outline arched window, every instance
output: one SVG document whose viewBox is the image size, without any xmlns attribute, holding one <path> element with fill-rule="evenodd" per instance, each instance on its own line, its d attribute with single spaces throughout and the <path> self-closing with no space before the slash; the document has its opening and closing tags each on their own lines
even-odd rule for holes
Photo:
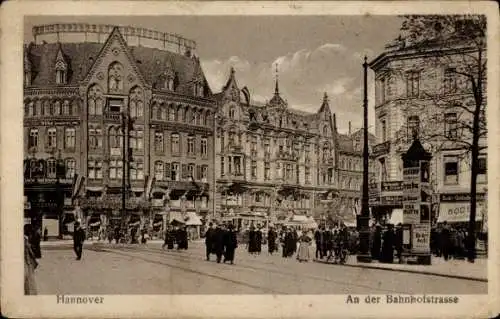
<svg viewBox="0 0 500 319">
<path fill-rule="evenodd" d="M 47 131 L 47 146 L 50 148 L 56 148 L 57 146 L 57 131 L 55 127 L 51 128 L 50 127 Z"/>
<path fill-rule="evenodd" d="M 172 133 L 171 136 L 171 153 L 174 154 L 179 154 L 180 152 L 180 137 L 178 133 Z"/>
<path fill-rule="evenodd" d="M 109 131 L 109 142 L 110 148 L 118 148 L 121 150 L 123 139 L 121 132 L 121 128 L 117 127 L 111 127 Z"/>
<path fill-rule="evenodd" d="M 43 115 L 45 116 L 49 116 L 51 115 L 50 108 L 50 102 L 47 100 L 46 99 L 43 103 Z M 42 113 L 41 114 L 42 116 Z"/>
<path fill-rule="evenodd" d="M 51 158 L 47 160 L 47 177 L 50 178 L 54 178 L 56 177 L 57 169 L 57 163 L 55 159 L 53 158 Z"/>
<path fill-rule="evenodd" d="M 174 105 L 170 105 L 168 111 L 169 109 L 168 120 L 171 121 L 176 121 L 176 110 Z"/>
<path fill-rule="evenodd" d="M 88 112 L 89 115 L 102 115 L 103 111 L 103 96 L 102 98 L 103 93 L 101 88 L 96 84 L 94 84 L 89 88 L 87 96 Z"/>
<path fill-rule="evenodd" d="M 33 110 L 33 116 L 42 115 L 42 101 L 38 100 L 35 102 L 35 106 Z"/>
<path fill-rule="evenodd" d="M 153 102 L 153 104 L 151 108 L 151 119 L 156 119 L 158 111 L 158 106 L 156 102 Z"/>
<path fill-rule="evenodd" d="M 207 111 L 203 113 L 203 124 L 204 126 L 208 126 L 208 122 L 209 112 Z"/>
<path fill-rule="evenodd" d="M 114 62 L 110 64 L 108 71 L 108 88 L 109 92 L 121 92 L 123 89 L 123 66 L 118 62 Z"/>
<path fill-rule="evenodd" d="M 53 107 L 53 111 L 52 115 L 53 115 L 57 116 L 61 114 L 61 105 L 59 101 L 55 101 Z M 67 101 L 64 101 L 64 103 L 67 103 Z"/>
<path fill-rule="evenodd" d="M 417 138 L 419 134 L 420 122 L 420 120 L 418 116 L 416 115 L 412 115 L 414 116 L 409 116 L 407 122 L 408 130 L 407 135 L 409 140 L 412 140 L 413 138 Z"/>
<path fill-rule="evenodd" d="M 132 118 L 143 117 L 144 109 L 143 97 L 142 90 L 140 87 L 134 87 L 130 92 L 129 101 L 130 111 L 130 115 Z"/>
<path fill-rule="evenodd" d="M 160 111 L 160 119 L 163 120 L 167 120 L 167 106 L 163 104 L 162 106 L 161 104 Z"/>
<path fill-rule="evenodd" d="M 236 117 L 236 110 L 234 106 L 231 106 L 229 110 L 229 116 L 232 120 L 233 119 Z"/>
<path fill-rule="evenodd" d="M 183 120 L 183 111 L 181 106 L 178 106 L 177 109 L 177 113 L 176 120 L 179 121 Z"/>
<path fill-rule="evenodd" d="M 155 176 L 156 180 L 160 180 L 159 181 L 163 180 L 164 176 L 165 176 L 164 171 L 164 163 L 160 161 L 156 161 L 155 164 Z"/>
<path fill-rule="evenodd" d="M 325 125 L 323 128 L 323 135 L 326 136 L 328 135 L 328 127 Z"/>
</svg>

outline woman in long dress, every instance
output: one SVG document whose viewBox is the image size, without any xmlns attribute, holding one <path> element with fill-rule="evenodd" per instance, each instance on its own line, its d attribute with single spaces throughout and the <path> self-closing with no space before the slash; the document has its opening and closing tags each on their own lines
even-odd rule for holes
<svg viewBox="0 0 500 319">
<path fill-rule="evenodd" d="M 298 242 L 299 240 L 299 246 L 297 256 L 297 260 L 300 262 L 304 261 L 308 262 L 310 258 L 310 254 L 309 247 L 311 244 L 311 238 L 310 238 L 304 233 L 299 237 Z"/>
</svg>

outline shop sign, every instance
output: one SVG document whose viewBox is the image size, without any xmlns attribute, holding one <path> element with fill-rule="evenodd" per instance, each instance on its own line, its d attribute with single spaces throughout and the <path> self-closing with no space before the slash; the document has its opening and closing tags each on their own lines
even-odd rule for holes
<svg viewBox="0 0 500 319">
<path fill-rule="evenodd" d="M 382 192 L 383 192 L 402 191 L 403 187 L 403 182 L 401 181 L 389 181 L 385 182 L 382 182 L 381 184 L 381 188 Z"/>
<path fill-rule="evenodd" d="M 61 179 L 53 178 L 25 178 L 24 181 L 25 184 L 31 184 L 35 183 L 40 184 L 56 184 L 59 179 L 59 183 L 64 184 L 70 184 L 72 183 L 72 179 L 60 178 Z"/>
<path fill-rule="evenodd" d="M 440 201 L 443 202 L 470 202 L 470 193 L 457 193 L 453 194 L 440 194 Z M 476 197 L 477 201 L 484 201 L 485 199 L 485 194 L 480 193 L 482 194 L 476 194 Z"/>
<path fill-rule="evenodd" d="M 380 199 L 380 205 L 393 206 L 399 206 L 402 204 L 403 200 L 403 196 L 381 196 Z"/>
<path fill-rule="evenodd" d="M 440 203 L 438 222 L 444 222 L 442 221 L 453 222 L 468 222 L 470 217 L 470 203 L 466 202 L 457 202 L 453 203 Z M 476 221 L 480 221 L 484 219 L 481 212 L 481 207 L 478 203 L 476 210 Z"/>
<path fill-rule="evenodd" d="M 405 203 L 403 207 L 403 223 L 406 224 L 416 224 L 420 223 L 420 208 L 418 204 L 411 204 Z"/>
<path fill-rule="evenodd" d="M 427 222 L 426 224 L 417 224 L 412 226 L 412 253 L 430 253 L 430 226 Z"/>
</svg>

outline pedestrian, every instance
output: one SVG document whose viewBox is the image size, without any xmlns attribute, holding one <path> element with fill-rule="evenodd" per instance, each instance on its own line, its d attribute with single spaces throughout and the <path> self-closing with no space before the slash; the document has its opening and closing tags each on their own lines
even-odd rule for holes
<svg viewBox="0 0 500 319">
<path fill-rule="evenodd" d="M 250 228 L 248 235 L 248 245 L 247 243 L 248 252 L 252 255 L 257 253 L 257 232 L 255 229 L 254 225 L 251 225 Z"/>
<path fill-rule="evenodd" d="M 398 261 L 398 263 L 402 263 L 403 240 L 403 228 L 401 223 L 398 223 L 395 235 L 395 247 L 397 255 Z"/>
<path fill-rule="evenodd" d="M 31 230 L 31 225 L 25 225 L 24 228 L 24 291 L 25 295 L 36 295 L 37 291 L 36 286 L 34 274 L 35 269 L 38 267 L 38 263 L 34 254 L 31 248 L 30 242 Z"/>
<path fill-rule="evenodd" d="M 48 241 L 48 231 L 47 227 L 44 228 L 43 239 L 44 241 Z"/>
<path fill-rule="evenodd" d="M 213 248 L 214 241 L 213 243 L 214 237 L 214 230 L 212 221 L 211 223 L 210 221 L 209 226 L 205 234 L 206 257 L 206 260 L 209 261 L 210 259 L 210 253 L 211 255 L 214 251 L 214 246 Z"/>
<path fill-rule="evenodd" d="M 220 263 L 224 252 L 224 231 L 220 225 L 217 225 L 214 231 L 213 236 L 213 251 L 216 255 L 216 259 L 217 263 Z"/>
<path fill-rule="evenodd" d="M 255 244 L 256 254 L 259 255 L 260 255 L 262 248 L 263 235 L 260 224 L 257 227 L 255 240 L 256 240 Z"/>
<path fill-rule="evenodd" d="M 277 250 L 276 244 L 277 234 L 273 227 L 271 226 L 269 229 L 267 237 L 268 237 L 268 251 L 271 256 L 275 250 Z"/>
<path fill-rule="evenodd" d="M 177 242 L 178 246 L 177 249 L 180 250 L 180 249 L 187 250 L 188 248 L 188 234 L 186 228 L 186 226 L 182 226 L 177 232 Z"/>
<path fill-rule="evenodd" d="M 315 257 L 317 260 L 319 255 L 319 259 L 322 259 L 323 257 L 322 244 L 323 246 L 323 232 L 321 228 L 318 228 L 315 233 L 314 236 L 316 246 Z"/>
<path fill-rule="evenodd" d="M 35 258 L 39 259 L 42 257 L 41 252 L 41 235 L 40 230 L 37 226 L 35 229 L 32 229 L 32 235 L 30 239 L 30 245 L 35 257 Z"/>
<path fill-rule="evenodd" d="M 332 244 L 332 240 L 333 234 L 331 228 L 331 227 L 328 229 L 324 228 L 323 242 L 322 248 L 323 250 L 323 257 L 327 257 L 328 260 L 331 256 Z"/>
<path fill-rule="evenodd" d="M 294 233 L 292 229 L 290 228 L 289 228 L 285 236 L 285 241 L 286 257 L 291 257 L 295 252 L 295 248 L 296 242 L 294 238 Z"/>
<path fill-rule="evenodd" d="M 227 263 L 225 262 L 228 261 L 232 264 L 234 263 L 235 249 L 236 251 L 237 245 L 237 235 L 232 224 L 229 224 L 226 231 L 224 233 L 224 258 L 223 263 Z"/>
<path fill-rule="evenodd" d="M 280 235 L 280 241 L 282 249 L 282 257 L 285 258 L 287 257 L 287 236 L 288 232 L 286 227 L 284 226 L 283 225 Z"/>
<path fill-rule="evenodd" d="M 383 239 L 382 252 L 380 261 L 384 263 L 393 263 L 394 259 L 394 253 L 395 235 L 392 224 L 388 224 L 388 228 L 383 235 Z"/>
<path fill-rule="evenodd" d="M 380 258 L 381 245 L 382 235 L 382 229 L 380 225 L 376 224 L 375 228 L 373 231 L 373 238 L 371 251 L 371 255 L 373 260 L 379 260 Z"/>
<path fill-rule="evenodd" d="M 167 228 L 165 232 L 164 243 L 162 246 L 162 249 L 164 249 L 166 245 L 168 250 L 174 249 L 175 237 L 174 238 L 173 230 L 171 225 L 167 225 Z"/>
<path fill-rule="evenodd" d="M 440 241 L 441 251 L 445 261 L 449 260 L 450 254 L 450 228 L 449 230 L 446 220 L 443 224 L 441 231 L 440 237 Z"/>
<path fill-rule="evenodd" d="M 83 245 L 85 238 L 85 231 L 81 228 L 79 220 L 75 222 L 75 227 L 73 235 L 73 238 L 74 250 L 77 257 L 76 260 L 81 260 L 82 255 L 83 251 Z"/>
<path fill-rule="evenodd" d="M 305 262 L 309 261 L 310 257 L 309 246 L 310 246 L 311 238 L 310 238 L 304 233 L 299 237 L 298 242 L 299 240 L 299 246 L 297 254 L 297 260 L 300 262 L 306 261 Z"/>
<path fill-rule="evenodd" d="M 115 243 L 117 244 L 119 243 L 121 238 L 120 239 L 121 235 L 121 231 L 119 226 L 116 226 L 114 230 L 114 235 Z M 75 228 L 76 226 L 76 221 L 75 223 Z"/>
</svg>

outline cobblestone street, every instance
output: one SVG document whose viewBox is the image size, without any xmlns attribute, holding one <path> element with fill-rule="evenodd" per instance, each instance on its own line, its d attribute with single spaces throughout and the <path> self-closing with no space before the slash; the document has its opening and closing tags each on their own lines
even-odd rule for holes
<svg viewBox="0 0 500 319">
<path fill-rule="evenodd" d="M 43 257 L 36 272 L 36 277 L 39 294 L 384 294 L 391 293 L 414 294 L 487 294 L 487 283 L 483 282 L 404 272 L 343 266 L 313 262 L 299 263 L 294 258 L 284 259 L 279 253 L 269 257 L 265 246 L 260 256 L 249 255 L 242 245 L 237 251 L 235 265 L 217 264 L 213 255 L 211 261 L 204 261 L 204 244 L 200 242 L 190 243 L 189 251 L 162 251 L 160 243 L 149 243 L 145 246 L 120 246 L 104 244 L 89 245 L 85 247 L 82 261 L 76 261 L 70 245 L 43 247 Z"/>
</svg>

